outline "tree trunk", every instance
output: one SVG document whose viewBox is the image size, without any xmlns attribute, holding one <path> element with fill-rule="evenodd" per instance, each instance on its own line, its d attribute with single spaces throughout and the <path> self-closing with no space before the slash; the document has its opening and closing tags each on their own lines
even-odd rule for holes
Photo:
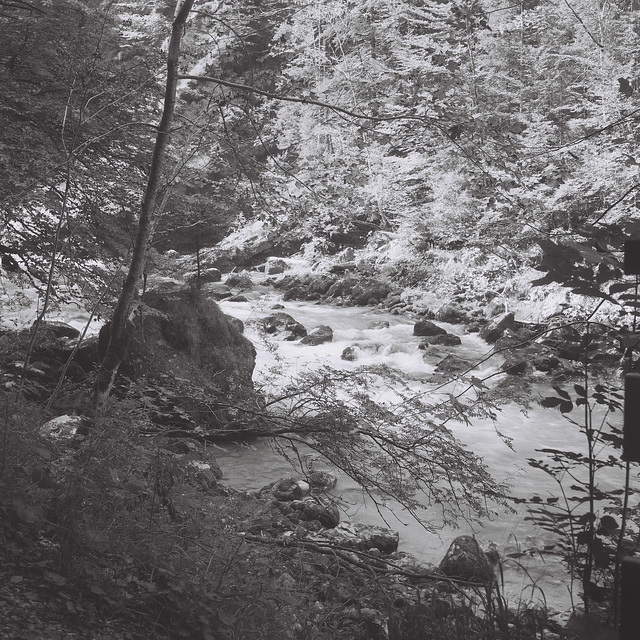
<svg viewBox="0 0 640 640">
<path fill-rule="evenodd" d="M 134 244 L 131 263 L 110 324 L 110 335 L 107 348 L 99 368 L 94 391 L 94 408 L 98 409 L 109 394 L 116 374 L 126 352 L 129 334 L 128 326 L 133 304 L 144 270 L 157 216 L 158 197 L 161 189 L 161 181 L 175 108 L 178 77 L 178 67 L 181 42 L 188 16 L 195 0 L 178 0 L 175 12 L 167 58 L 167 75 L 163 113 L 157 132 L 148 180 L 140 210 L 138 229 Z"/>
</svg>

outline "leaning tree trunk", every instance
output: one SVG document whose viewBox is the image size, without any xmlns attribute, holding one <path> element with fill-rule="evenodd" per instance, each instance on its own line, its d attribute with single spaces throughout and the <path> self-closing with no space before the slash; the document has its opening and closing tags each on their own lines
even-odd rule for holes
<svg viewBox="0 0 640 640">
<path fill-rule="evenodd" d="M 99 368 L 94 393 L 94 408 L 99 408 L 110 392 L 116 373 L 126 353 L 129 321 L 135 296 L 144 272 L 149 248 L 154 232 L 158 198 L 161 188 L 161 181 L 175 108 L 178 77 L 178 67 L 181 42 L 187 19 L 195 0 L 177 0 L 167 58 L 167 76 L 162 117 L 158 128 L 147 185 L 141 205 L 138 226 L 129 270 L 115 308 L 110 325 L 110 334 L 107 348 Z"/>
</svg>

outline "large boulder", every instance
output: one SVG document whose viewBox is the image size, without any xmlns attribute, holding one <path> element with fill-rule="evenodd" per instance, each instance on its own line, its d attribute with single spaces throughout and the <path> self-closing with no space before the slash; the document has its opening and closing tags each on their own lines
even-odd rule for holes
<svg viewBox="0 0 640 640">
<path fill-rule="evenodd" d="M 444 335 L 448 332 L 443 328 L 437 325 L 433 322 L 429 320 L 420 320 L 414 325 L 413 334 L 415 336 L 429 337 L 439 335 Z"/>
<path fill-rule="evenodd" d="M 303 325 L 298 322 L 291 316 L 283 312 L 277 312 L 263 318 L 260 322 L 261 328 L 266 334 L 273 335 L 278 335 L 283 339 L 287 341 L 292 341 L 307 336 L 307 331 Z"/>
<path fill-rule="evenodd" d="M 336 282 L 336 278 L 327 274 L 308 274 L 301 276 L 294 276 L 286 275 L 281 279 L 274 282 L 274 287 L 284 291 L 283 297 L 285 301 L 292 300 L 318 300 L 325 296 L 329 290 Z"/>
<path fill-rule="evenodd" d="M 131 327 L 131 342 L 124 363 L 125 370 L 130 377 L 137 378 L 143 376 L 189 380 L 190 384 L 203 388 L 212 387 L 223 393 L 236 392 L 252 389 L 252 378 L 256 353 L 252 343 L 243 336 L 237 321 L 226 316 L 214 302 L 204 297 L 196 290 L 183 290 L 170 293 L 158 293 L 152 290 L 146 293 L 143 300 L 144 304 Z"/>
<path fill-rule="evenodd" d="M 396 290 L 389 284 L 373 278 L 367 278 L 362 276 L 358 276 L 348 273 L 347 275 L 334 281 L 326 292 L 326 298 L 341 299 L 360 306 L 374 305 L 380 303 Z"/>
<path fill-rule="evenodd" d="M 439 566 L 439 572 L 448 577 L 471 582 L 488 582 L 493 580 L 494 576 L 492 564 L 487 555 L 482 549 L 478 541 L 473 536 L 463 535 L 456 538 L 451 544 Z"/>
<path fill-rule="evenodd" d="M 484 339 L 487 342 L 491 344 L 495 343 L 503 334 L 508 329 L 513 329 L 515 326 L 515 319 L 514 314 L 512 312 L 503 314 L 490 323 L 480 331 L 480 337 Z"/>
<path fill-rule="evenodd" d="M 40 324 L 39 331 L 50 334 L 53 338 L 77 338 L 80 334 L 79 330 L 66 323 L 59 321 L 48 321 Z"/>
</svg>

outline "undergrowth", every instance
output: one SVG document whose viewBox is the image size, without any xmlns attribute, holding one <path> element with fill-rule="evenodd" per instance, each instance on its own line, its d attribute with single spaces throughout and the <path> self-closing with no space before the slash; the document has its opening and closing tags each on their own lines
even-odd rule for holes
<svg viewBox="0 0 640 640">
<path fill-rule="evenodd" d="M 5 583 L 35 599 L 68 628 L 82 630 L 91 627 L 94 638 L 179 638 L 236 640 L 290 638 L 363 640 L 370 638 L 411 639 L 538 638 L 542 627 L 540 612 L 509 613 L 497 592 L 465 591 L 412 572 L 395 572 L 373 555 L 368 562 L 350 562 L 343 552 L 322 552 L 298 544 L 295 530 L 288 543 L 252 539 L 242 533 L 265 506 L 260 498 L 223 488 L 217 481 L 216 464 L 208 448 L 148 434 L 144 406 L 132 400 L 113 399 L 93 430 L 70 438 L 53 438 L 41 429 L 46 417 L 38 405 L 3 395 L 2 400 L 2 455 L 0 459 L 0 551 L 3 557 Z"/>
</svg>

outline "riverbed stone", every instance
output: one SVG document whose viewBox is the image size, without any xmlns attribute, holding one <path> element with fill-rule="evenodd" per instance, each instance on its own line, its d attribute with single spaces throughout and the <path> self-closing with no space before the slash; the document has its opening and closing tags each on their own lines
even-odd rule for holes
<svg viewBox="0 0 640 640">
<path fill-rule="evenodd" d="M 352 346 L 346 347 L 343 351 L 341 355 L 341 359 L 347 361 L 356 361 L 358 358 L 358 352 L 359 350 L 357 346 L 353 345 Z"/>
<path fill-rule="evenodd" d="M 311 499 L 297 500 L 289 502 L 290 508 L 298 513 L 300 520 L 307 522 L 316 520 L 324 527 L 328 529 L 336 527 L 340 521 L 340 513 L 337 507 L 327 500 Z"/>
<path fill-rule="evenodd" d="M 522 376 L 527 372 L 529 368 L 529 364 L 526 360 L 516 357 L 507 357 L 501 367 L 501 370 L 510 375 L 517 376 Z"/>
<path fill-rule="evenodd" d="M 397 550 L 399 542 L 399 534 L 391 530 L 381 527 L 357 523 L 342 523 L 327 532 L 323 532 L 323 537 L 327 538 L 331 541 L 346 547 L 364 551 L 375 549 L 386 555 L 393 553 Z"/>
<path fill-rule="evenodd" d="M 227 284 L 217 283 L 213 283 L 213 286 L 207 287 L 207 296 L 212 299 L 217 301 L 227 299 L 233 295 L 233 293 L 230 288 L 225 285 Z"/>
<path fill-rule="evenodd" d="M 201 270 L 199 275 L 197 272 L 190 272 L 185 274 L 184 277 L 185 282 L 193 285 L 200 284 L 216 283 L 222 281 L 222 274 L 220 270 L 214 267 L 210 267 Z"/>
<path fill-rule="evenodd" d="M 437 325 L 433 322 L 429 320 L 424 319 L 419 321 L 414 325 L 413 334 L 415 336 L 422 336 L 427 337 L 441 335 L 446 335 L 447 331 L 443 328 Z"/>
<path fill-rule="evenodd" d="M 328 325 L 323 325 L 318 327 L 310 333 L 301 339 L 300 344 L 315 346 L 326 343 L 332 342 L 333 338 L 333 330 Z"/>
<path fill-rule="evenodd" d="M 265 273 L 269 275 L 276 275 L 284 273 L 289 267 L 289 266 L 285 260 L 278 258 L 268 258 L 265 264 Z"/>
<path fill-rule="evenodd" d="M 553 371 L 560 369 L 562 365 L 560 359 L 552 355 L 538 355 L 533 358 L 530 361 L 535 370 L 547 373 Z"/>
<path fill-rule="evenodd" d="M 480 337 L 490 344 L 494 343 L 502 336 L 506 329 L 513 329 L 515 325 L 515 315 L 511 312 L 509 313 L 505 313 L 495 319 L 480 331 Z"/>
<path fill-rule="evenodd" d="M 249 274 L 245 272 L 238 273 L 233 273 L 228 276 L 225 282 L 226 286 L 240 289 L 248 289 L 252 287 L 253 283 L 251 278 Z"/>
<path fill-rule="evenodd" d="M 307 480 L 312 490 L 327 491 L 335 488 L 337 481 L 337 477 L 332 473 L 322 470 L 316 470 L 309 473 L 307 477 Z"/>
<path fill-rule="evenodd" d="M 455 355 L 450 354 L 438 363 L 436 368 L 439 372 L 449 374 L 458 374 L 468 370 L 473 365 L 470 362 Z M 428 355 L 428 352 L 424 355 Z"/>
<path fill-rule="evenodd" d="M 303 480 L 296 478 L 285 478 L 276 482 L 271 488 L 271 489 L 276 500 L 283 501 L 288 501 L 299 500 L 309 493 L 310 485 Z"/>
<path fill-rule="evenodd" d="M 439 321 L 455 324 L 459 324 L 468 322 L 470 318 L 468 312 L 461 306 L 457 304 L 445 304 L 435 313 L 435 319 Z"/>
<path fill-rule="evenodd" d="M 494 576 L 492 565 L 487 555 L 482 549 L 479 543 L 473 536 L 463 535 L 456 538 L 451 544 L 439 566 L 439 571 L 448 577 L 466 581 L 479 582 L 487 582 L 493 580 Z"/>
<path fill-rule="evenodd" d="M 457 346 L 461 345 L 461 338 L 454 334 L 446 333 L 429 337 L 428 344 L 432 345 L 449 346 Z"/>
<path fill-rule="evenodd" d="M 261 319 L 260 323 L 263 331 L 267 334 L 277 334 L 287 341 L 292 341 L 307 335 L 307 331 L 302 324 L 298 322 L 291 316 L 283 312 L 277 312 Z"/>
<path fill-rule="evenodd" d="M 341 275 L 348 271 L 357 271 L 357 263 L 350 261 L 352 262 L 343 262 L 336 264 L 332 265 L 329 269 L 329 273 Z"/>
</svg>

